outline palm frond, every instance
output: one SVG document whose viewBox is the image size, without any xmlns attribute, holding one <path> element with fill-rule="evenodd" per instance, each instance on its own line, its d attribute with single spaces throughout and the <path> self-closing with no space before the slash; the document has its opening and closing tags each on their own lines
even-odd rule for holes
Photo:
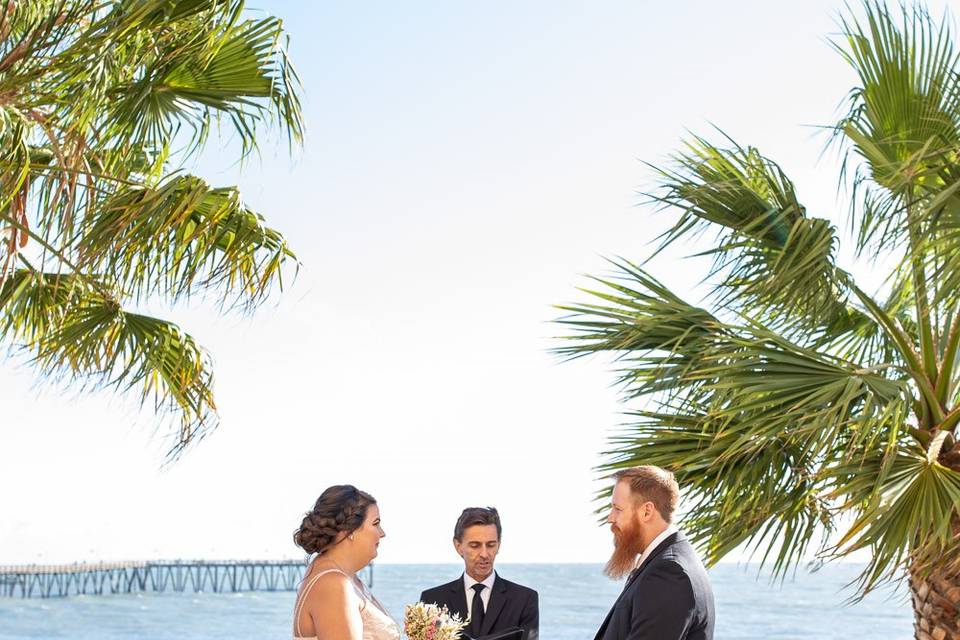
<svg viewBox="0 0 960 640">
<path fill-rule="evenodd" d="M 150 61 L 129 85 L 112 90 L 124 97 L 111 106 L 106 137 L 117 139 L 117 145 L 133 144 L 149 148 L 159 148 L 174 135 L 185 122 L 192 128 L 195 145 L 204 143 L 211 127 L 223 117 L 230 122 L 242 143 L 245 154 L 256 147 L 256 124 L 266 117 L 276 117 L 289 133 L 291 142 L 299 141 L 302 136 L 301 110 L 296 92 L 297 78 L 280 43 L 283 25 L 277 18 L 240 21 L 243 2 L 233 0 L 221 17 L 206 30 L 192 29 L 180 34 L 169 43 L 169 55 L 165 57 L 147 57 Z M 202 21 L 206 16 L 194 16 L 188 20 Z"/>
<path fill-rule="evenodd" d="M 871 560 L 861 576 L 861 592 L 866 592 L 884 581 L 895 577 L 895 572 L 907 561 L 937 560 L 957 548 L 952 529 L 954 516 L 960 509 L 960 473 L 927 459 L 924 451 L 915 447 L 903 448 L 889 456 L 874 455 L 837 466 L 832 472 L 837 481 L 835 495 L 857 509 L 860 514 L 836 545 L 837 555 L 845 555 L 867 548 L 871 553 Z"/>
<path fill-rule="evenodd" d="M 559 320 L 573 331 L 557 351 L 571 358 L 604 351 L 614 356 L 626 398 L 652 402 L 656 408 L 630 413 L 640 418 L 615 439 L 601 472 L 638 464 L 655 464 L 675 470 L 687 490 L 685 526 L 713 563 L 741 543 L 763 551 L 762 563 L 770 562 L 775 575 L 782 575 L 812 548 L 823 552 L 827 534 L 835 527 L 829 469 L 867 451 L 889 451 L 909 436 L 904 425 L 912 408 L 912 390 L 902 366 L 891 362 L 867 366 L 796 343 L 756 321 L 724 322 L 704 310 L 688 304 L 642 270 L 623 263 L 621 279 L 590 295 L 600 302 L 561 307 L 572 314 Z"/>
<path fill-rule="evenodd" d="M 710 229 L 718 232 L 714 248 L 701 253 L 713 257 L 714 265 L 710 277 L 720 278 L 714 291 L 717 306 L 737 307 L 743 313 L 758 314 L 767 320 L 784 324 L 784 328 L 806 333 L 820 329 L 840 316 L 855 312 L 849 307 L 844 285 L 846 276 L 836 265 L 837 238 L 835 228 L 827 220 L 808 217 L 798 198 L 793 184 L 777 164 L 750 147 L 742 147 L 728 138 L 729 148 L 720 147 L 698 136 L 686 141 L 684 150 L 674 155 L 671 168 L 655 168 L 660 177 L 658 190 L 649 197 L 666 210 L 682 212 L 674 226 L 661 238 L 661 249 L 692 233 L 698 235 Z"/>
<path fill-rule="evenodd" d="M 938 25 L 919 4 L 903 11 L 903 19 L 899 24 L 886 5 L 879 2 L 867 2 L 864 21 L 851 18 L 842 18 L 843 37 L 835 46 L 858 75 L 860 85 L 851 93 L 848 112 L 835 127 L 838 136 L 843 136 L 865 163 L 866 172 L 860 174 L 858 182 L 870 181 L 880 186 L 881 190 L 866 189 L 865 206 L 854 209 L 859 213 L 858 249 L 862 250 L 870 246 L 905 245 L 909 226 L 906 215 L 914 199 L 913 189 L 934 183 L 945 159 L 953 158 L 960 143 L 960 80 L 955 70 L 959 60 L 946 19 Z"/>
<path fill-rule="evenodd" d="M 731 421 L 711 418 L 707 408 L 688 404 L 659 412 L 633 412 L 639 420 L 627 426 L 611 443 L 616 447 L 605 454 L 610 461 L 600 468 L 604 473 L 639 464 L 652 464 L 673 470 L 685 490 L 683 523 L 685 531 L 704 552 L 707 565 L 713 565 L 735 548 L 745 545 L 756 550 L 773 541 L 761 558 L 761 566 L 772 562 L 772 574 L 781 576 L 813 546 L 819 549 L 835 525 L 833 513 L 824 499 L 825 483 L 817 476 L 818 459 L 791 443 L 790 432 L 759 437 L 750 447 L 737 446 L 735 451 L 726 447 L 742 441 L 737 428 Z"/>
<path fill-rule="evenodd" d="M 114 299 L 105 298 L 89 287 L 87 282 L 74 276 L 21 269 L 9 277 L 0 293 L 0 304 L 5 320 L 0 329 L 0 335 L 31 353 L 33 361 L 45 375 L 83 386 L 114 388 L 121 392 L 139 390 L 141 401 L 159 413 L 168 412 L 177 417 L 177 429 L 169 454 L 175 457 L 190 443 L 215 427 L 218 421 L 213 396 L 212 363 L 208 354 L 187 334 L 171 322 L 123 310 Z"/>
<path fill-rule="evenodd" d="M 844 153 L 841 182 L 852 176 L 850 226 L 859 258 L 866 257 L 872 266 L 893 264 L 877 294 L 868 294 L 836 260 L 839 238 L 829 222 L 808 216 L 781 167 L 752 148 L 693 137 L 659 174 L 659 191 L 650 196 L 655 204 L 679 214 L 676 224 L 661 237 L 661 247 L 712 229 L 718 236 L 701 254 L 715 259 L 707 279 L 713 290 L 703 308 L 686 302 L 640 268 L 620 260 L 612 277 L 595 278 L 584 302 L 559 307 L 570 314 L 559 320 L 568 330 L 556 352 L 570 358 L 601 352 L 611 355 L 626 402 L 644 404 L 611 443 L 600 472 L 646 463 L 673 469 L 685 491 L 683 525 L 713 563 L 740 545 L 752 549 L 781 576 L 813 550 L 825 561 L 866 550 L 872 557 L 859 582 L 859 596 L 908 569 L 914 578 L 946 557 L 952 564 L 960 555 L 960 362 L 960 61 L 948 19 L 936 22 L 918 5 L 901 5 L 897 15 L 879 0 L 864 0 L 864 18 L 844 17 L 838 49 L 858 76 L 845 114 L 832 130 Z"/>
<path fill-rule="evenodd" d="M 0 338 L 13 348 L 30 352 L 40 372 L 82 385 L 109 386 L 127 392 L 137 389 L 156 412 L 178 414 L 174 451 L 216 425 L 210 357 L 177 324 L 130 311 L 131 306 L 148 301 L 165 303 L 193 296 L 211 298 L 227 306 L 250 310 L 283 283 L 284 270 L 297 261 L 283 236 L 243 203 L 236 188 L 215 188 L 181 170 L 222 128 L 241 140 L 240 160 L 255 149 L 265 127 L 279 128 L 292 146 L 302 139 L 299 82 L 287 56 L 281 21 L 269 16 L 249 16 L 244 0 L 37 0 L 0 6 L 0 307 L 4 312 Z"/>
<path fill-rule="evenodd" d="M 79 237 L 74 244 L 78 257 L 78 265 L 85 270 L 100 273 L 116 281 L 119 287 L 138 299 L 158 295 L 174 299 L 199 291 L 216 291 L 224 300 L 232 295 L 243 303 L 255 304 L 266 296 L 274 282 L 281 283 L 283 265 L 296 258 L 280 233 L 265 226 L 262 217 L 244 207 L 235 189 L 211 189 L 199 178 L 183 174 L 155 187 L 124 187 L 104 200 L 94 216 L 84 220 Z"/>
</svg>

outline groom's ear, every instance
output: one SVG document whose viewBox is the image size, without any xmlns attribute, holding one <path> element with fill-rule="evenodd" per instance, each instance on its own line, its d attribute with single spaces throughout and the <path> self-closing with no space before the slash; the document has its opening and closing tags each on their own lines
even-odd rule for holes
<svg viewBox="0 0 960 640">
<path fill-rule="evenodd" d="M 455 537 L 453 540 L 453 544 L 455 549 L 460 557 L 464 557 L 460 547 L 461 545 L 460 541 L 458 541 Z"/>
<path fill-rule="evenodd" d="M 647 501 L 641 504 L 640 511 L 643 520 L 648 521 L 654 518 L 658 513 L 654 504 L 650 501 Z"/>
</svg>

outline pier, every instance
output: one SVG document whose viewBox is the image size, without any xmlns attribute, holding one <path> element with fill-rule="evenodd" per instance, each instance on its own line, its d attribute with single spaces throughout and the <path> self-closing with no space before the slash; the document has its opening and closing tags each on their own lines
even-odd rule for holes
<svg viewBox="0 0 960 640">
<path fill-rule="evenodd" d="M 48 598 L 89 595 L 177 592 L 195 592 L 230 593 L 260 591 L 296 591 L 306 568 L 306 562 L 301 560 L 284 561 L 138 561 L 88 564 L 0 566 L 0 597 L 19 598 Z M 366 573 L 366 582 L 372 585 L 373 571 L 371 564 Z"/>
</svg>

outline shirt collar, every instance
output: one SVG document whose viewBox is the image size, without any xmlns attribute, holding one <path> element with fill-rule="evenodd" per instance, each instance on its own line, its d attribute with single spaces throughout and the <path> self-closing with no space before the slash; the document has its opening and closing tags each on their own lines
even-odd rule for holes
<svg viewBox="0 0 960 640">
<path fill-rule="evenodd" d="M 656 537 L 646 548 L 640 556 L 637 561 L 635 568 L 639 568 L 655 549 L 667 538 L 679 530 L 674 525 L 670 524 L 667 528 Z"/>
<path fill-rule="evenodd" d="M 473 586 L 479 582 L 472 578 L 468 573 L 464 572 L 464 580 L 465 590 L 469 592 Z M 481 582 L 485 587 L 492 590 L 496 577 L 496 573 L 494 572 L 484 580 Z"/>
</svg>

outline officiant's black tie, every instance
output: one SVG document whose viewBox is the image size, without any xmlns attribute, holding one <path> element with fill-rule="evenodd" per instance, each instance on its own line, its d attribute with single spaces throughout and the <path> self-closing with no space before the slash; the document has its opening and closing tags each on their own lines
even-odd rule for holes
<svg viewBox="0 0 960 640">
<path fill-rule="evenodd" d="M 483 583 L 478 583 L 471 586 L 475 593 L 472 600 L 471 611 L 471 621 L 469 631 L 469 635 L 477 639 L 481 633 L 481 627 L 484 615 L 484 609 L 481 594 L 484 588 Z"/>
</svg>

